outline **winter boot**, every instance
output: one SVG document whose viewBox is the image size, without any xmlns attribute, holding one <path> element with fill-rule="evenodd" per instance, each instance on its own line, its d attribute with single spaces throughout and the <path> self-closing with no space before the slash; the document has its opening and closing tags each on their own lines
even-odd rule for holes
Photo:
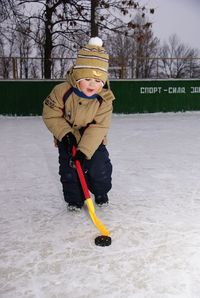
<svg viewBox="0 0 200 298">
<path fill-rule="evenodd" d="M 72 202 L 74 203 L 71 202 L 69 203 L 68 203 L 67 207 L 68 211 L 73 212 L 80 212 L 82 207 L 82 206 L 79 205 L 79 204 Z"/>
<path fill-rule="evenodd" d="M 107 194 L 102 194 L 104 195 L 99 195 L 95 196 L 95 203 L 99 206 L 103 206 L 106 205 L 104 206 L 108 205 L 108 200 L 109 202 Z"/>
</svg>

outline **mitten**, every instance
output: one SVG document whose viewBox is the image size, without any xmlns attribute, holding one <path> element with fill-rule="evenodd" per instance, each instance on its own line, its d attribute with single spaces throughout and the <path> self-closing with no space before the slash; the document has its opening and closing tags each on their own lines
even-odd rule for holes
<svg viewBox="0 0 200 298">
<path fill-rule="evenodd" d="M 72 156 L 72 160 L 74 163 L 77 159 L 80 163 L 82 167 L 84 162 L 84 161 L 86 158 L 85 154 L 81 151 L 79 150 L 77 150 L 76 154 L 73 158 Z"/>
<path fill-rule="evenodd" d="M 73 146 L 77 147 L 77 142 L 75 137 L 73 133 L 70 132 L 68 133 L 62 138 L 62 142 L 66 148 L 69 154 L 72 154 L 72 150 Z"/>
</svg>

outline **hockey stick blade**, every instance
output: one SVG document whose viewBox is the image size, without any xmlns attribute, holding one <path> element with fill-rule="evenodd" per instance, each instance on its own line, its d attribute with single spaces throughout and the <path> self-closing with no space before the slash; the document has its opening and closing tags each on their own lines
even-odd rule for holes
<svg viewBox="0 0 200 298">
<path fill-rule="evenodd" d="M 90 216 L 93 222 L 99 231 L 100 231 L 103 236 L 109 236 L 110 234 L 110 233 L 103 223 L 100 220 L 95 213 L 93 202 L 91 198 L 87 198 L 86 201 L 86 202 Z"/>
</svg>

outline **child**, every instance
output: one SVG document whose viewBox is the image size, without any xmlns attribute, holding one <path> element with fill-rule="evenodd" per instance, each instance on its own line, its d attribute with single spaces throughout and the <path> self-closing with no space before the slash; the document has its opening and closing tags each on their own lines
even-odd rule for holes
<svg viewBox="0 0 200 298">
<path fill-rule="evenodd" d="M 59 173 L 63 189 L 64 199 L 68 205 L 68 210 L 72 211 L 81 209 L 84 203 L 84 195 L 77 175 L 76 170 L 72 164 L 74 160 L 79 160 L 84 171 L 89 190 L 94 194 L 96 204 L 100 205 L 108 204 L 108 192 L 112 186 L 111 182 L 112 166 L 106 146 L 106 136 L 110 125 L 112 113 L 114 96 L 108 85 L 108 55 L 102 45 L 102 40 L 97 37 L 90 39 L 89 43 L 79 51 L 76 61 L 75 66 L 68 71 L 67 77 L 67 81 L 56 86 L 44 102 L 43 111 L 43 119 L 47 127 L 56 139 L 59 153 Z M 72 147 L 75 146 L 77 151 L 75 157 L 72 157 Z"/>
</svg>

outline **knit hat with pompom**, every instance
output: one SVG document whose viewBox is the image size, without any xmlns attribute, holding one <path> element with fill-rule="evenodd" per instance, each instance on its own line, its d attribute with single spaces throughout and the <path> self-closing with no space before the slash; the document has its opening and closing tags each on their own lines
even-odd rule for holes
<svg viewBox="0 0 200 298">
<path fill-rule="evenodd" d="M 79 50 L 76 61 L 75 65 L 73 68 L 73 74 L 76 81 L 78 81 L 85 78 L 91 78 L 98 79 L 105 83 L 108 77 L 108 63 L 109 57 L 105 50 L 102 46 L 103 42 L 102 41 L 99 37 L 94 37 L 89 40 L 88 44 L 81 49 Z"/>
</svg>

